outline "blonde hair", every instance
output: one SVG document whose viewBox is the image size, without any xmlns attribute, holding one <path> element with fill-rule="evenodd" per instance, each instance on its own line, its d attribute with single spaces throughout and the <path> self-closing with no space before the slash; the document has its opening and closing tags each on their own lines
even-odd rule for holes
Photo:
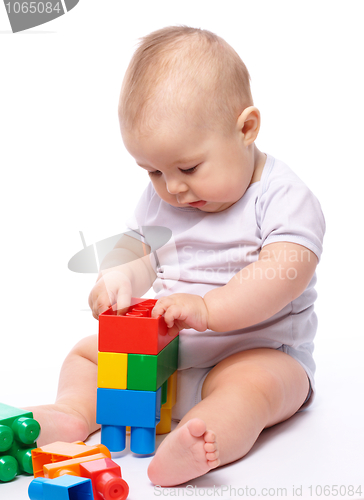
<svg viewBox="0 0 364 500">
<path fill-rule="evenodd" d="M 213 128 L 220 123 L 225 127 L 235 125 L 237 118 L 246 107 L 253 104 L 250 88 L 250 78 L 247 68 L 239 56 L 231 46 L 221 38 L 209 31 L 182 26 L 172 26 L 154 32 L 142 38 L 139 45 L 132 58 L 125 75 L 119 101 L 119 116 L 122 127 L 129 129 L 136 127 L 154 126 L 154 121 L 161 117 L 169 116 L 173 113 L 184 111 L 188 115 L 197 110 L 200 117 L 207 119 Z"/>
</svg>

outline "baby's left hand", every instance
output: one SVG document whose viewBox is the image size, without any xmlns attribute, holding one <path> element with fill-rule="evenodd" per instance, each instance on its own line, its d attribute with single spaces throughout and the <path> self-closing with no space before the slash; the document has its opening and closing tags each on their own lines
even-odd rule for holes
<svg viewBox="0 0 364 500">
<path fill-rule="evenodd" d="M 152 318 L 162 314 L 169 329 L 170 328 L 177 329 L 177 331 L 192 328 L 198 331 L 205 331 L 208 327 L 208 311 L 203 298 L 197 295 L 181 293 L 177 293 L 160 299 L 157 302 L 152 312 Z"/>
</svg>

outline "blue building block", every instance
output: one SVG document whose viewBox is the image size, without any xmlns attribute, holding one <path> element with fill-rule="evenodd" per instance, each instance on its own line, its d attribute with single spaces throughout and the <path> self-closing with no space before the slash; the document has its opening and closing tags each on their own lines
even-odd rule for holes
<svg viewBox="0 0 364 500">
<path fill-rule="evenodd" d="M 32 481 L 29 486 L 28 493 L 30 500 L 92 500 L 94 499 L 91 480 L 83 478 L 68 475 L 64 475 L 54 479 L 47 479 L 40 477 Z"/>
<path fill-rule="evenodd" d="M 103 424 L 142 427 L 155 427 L 156 423 L 156 415 L 160 410 L 160 398 L 161 390 L 153 391 L 123 390 L 98 388 L 97 393 L 97 423 Z"/>
<path fill-rule="evenodd" d="M 156 391 L 142 391 L 107 389 L 99 388 L 97 391 L 97 415 L 96 419 L 97 423 L 101 424 L 101 442 L 112 452 L 123 450 L 125 448 L 126 434 L 126 426 L 131 426 L 131 431 L 130 448 L 134 453 L 143 454 L 149 454 L 154 452 L 155 448 L 155 444 L 156 426 L 160 419 L 161 397 L 161 388 Z"/>
</svg>

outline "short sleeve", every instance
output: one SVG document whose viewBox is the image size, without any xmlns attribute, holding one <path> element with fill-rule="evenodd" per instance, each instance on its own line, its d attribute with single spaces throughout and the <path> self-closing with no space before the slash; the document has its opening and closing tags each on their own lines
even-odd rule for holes
<svg viewBox="0 0 364 500">
<path fill-rule="evenodd" d="M 257 219 L 261 234 L 262 247 L 271 243 L 285 241 L 299 244 L 309 249 L 320 259 L 323 248 L 323 239 L 325 231 L 325 221 L 319 201 L 306 185 L 298 177 L 284 176 L 280 179 L 276 179 L 267 183 L 265 191 L 261 195 L 257 207 Z"/>
</svg>

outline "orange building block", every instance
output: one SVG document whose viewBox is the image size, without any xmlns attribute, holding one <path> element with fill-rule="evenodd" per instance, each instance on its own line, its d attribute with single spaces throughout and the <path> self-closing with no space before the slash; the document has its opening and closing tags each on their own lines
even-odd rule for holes
<svg viewBox="0 0 364 500">
<path fill-rule="evenodd" d="M 41 447 L 32 450 L 32 458 L 33 470 L 35 478 L 39 477 L 43 477 L 43 466 L 47 464 L 59 462 L 79 457 L 84 457 L 101 453 L 110 458 L 112 457 L 108 449 L 104 445 L 88 446 L 81 442 L 70 443 L 60 442 L 56 442 L 51 444 Z"/>
<path fill-rule="evenodd" d="M 81 473 L 80 465 L 87 462 L 107 458 L 105 454 L 101 453 L 98 453 L 93 455 L 85 456 L 80 457 L 55 463 L 50 463 L 43 466 L 44 477 L 46 478 L 53 479 L 61 476 L 66 474 L 81 477 L 83 477 Z"/>
</svg>

